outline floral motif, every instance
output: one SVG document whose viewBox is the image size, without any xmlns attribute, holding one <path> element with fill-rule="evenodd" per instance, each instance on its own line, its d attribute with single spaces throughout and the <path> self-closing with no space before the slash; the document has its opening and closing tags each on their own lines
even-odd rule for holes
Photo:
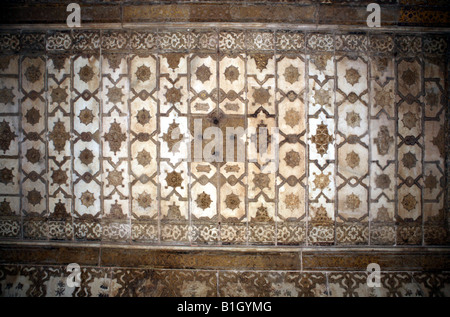
<svg viewBox="0 0 450 317">
<path fill-rule="evenodd" d="M 287 165 L 290 167 L 294 168 L 300 164 L 300 154 L 297 152 L 293 150 L 287 152 L 284 159 Z"/>
<path fill-rule="evenodd" d="M 27 197 L 28 202 L 32 205 L 34 206 L 39 205 L 43 197 L 42 196 L 40 192 L 35 189 L 29 191 L 26 197 Z"/>
<path fill-rule="evenodd" d="M 28 81 L 32 83 L 34 83 L 38 81 L 41 78 L 42 74 L 39 68 L 34 65 L 31 65 L 26 69 L 25 74 L 24 74 Z"/>
<path fill-rule="evenodd" d="M 49 139 L 52 141 L 56 151 L 59 153 L 64 150 L 64 149 L 66 142 L 70 140 L 70 133 L 66 132 L 65 128 L 64 123 L 59 120 L 54 125 L 53 130 L 49 135 Z"/>
<path fill-rule="evenodd" d="M 346 70 L 346 75 L 344 76 L 348 83 L 352 85 L 353 86 L 358 83 L 361 76 L 358 71 L 353 67 Z"/>
<path fill-rule="evenodd" d="M 405 167 L 409 169 L 416 167 L 417 159 L 414 153 L 408 152 L 403 155 L 402 162 Z"/>
<path fill-rule="evenodd" d="M 203 191 L 202 193 L 197 196 L 196 202 L 199 207 L 204 210 L 210 207 L 212 201 L 209 194 L 207 194 Z"/>
<path fill-rule="evenodd" d="M 375 180 L 376 187 L 381 189 L 385 189 L 389 188 L 391 181 L 389 175 L 385 174 L 380 174 L 379 176 L 378 174 Z"/>
<path fill-rule="evenodd" d="M 424 181 L 425 187 L 425 188 L 430 190 L 431 191 L 437 188 L 438 180 L 437 182 L 436 176 L 432 175 L 430 171 L 430 174 L 426 176 Z"/>
<path fill-rule="evenodd" d="M 299 208 L 300 203 L 300 199 L 298 195 L 292 193 L 287 195 L 286 194 L 284 202 L 287 209 L 294 211 Z"/>
<path fill-rule="evenodd" d="M 300 120 L 300 113 L 297 111 L 293 109 L 289 109 L 286 113 L 284 117 L 284 119 L 287 125 L 288 125 L 292 128 L 299 124 Z"/>
<path fill-rule="evenodd" d="M 377 135 L 377 138 L 374 138 L 374 143 L 376 144 L 377 148 L 378 154 L 382 155 L 386 155 L 388 153 L 390 146 L 394 141 L 394 139 L 392 135 L 391 137 L 387 126 L 383 125 L 382 125 Z"/>
<path fill-rule="evenodd" d="M 81 110 L 79 115 L 78 116 L 80 120 L 80 122 L 87 126 L 88 125 L 93 122 L 94 116 L 92 110 L 86 107 L 82 110 Z"/>
<path fill-rule="evenodd" d="M 346 159 L 347 164 L 352 168 L 359 166 L 360 160 L 360 158 L 358 154 L 353 151 L 351 151 L 351 152 L 347 154 Z"/>
<path fill-rule="evenodd" d="M 238 80 L 240 74 L 238 68 L 234 67 L 236 66 L 231 65 L 226 68 L 224 72 L 225 78 L 231 82 L 232 83 L 237 80 Z"/>
<path fill-rule="evenodd" d="M 261 87 L 256 89 L 255 89 L 253 93 L 253 98 L 255 102 L 255 104 L 262 104 L 260 105 L 266 104 L 268 103 L 270 98 L 270 94 L 268 90 Z"/>
<path fill-rule="evenodd" d="M 315 173 L 312 174 L 315 175 L 316 175 L 314 181 L 315 187 L 320 189 L 321 190 L 325 189 L 330 184 L 330 180 L 329 175 L 330 177 L 331 173 L 326 174 L 322 172 L 318 175 Z"/>
<path fill-rule="evenodd" d="M 136 158 L 139 164 L 144 167 L 151 163 L 150 162 L 152 158 L 150 154 L 150 153 L 145 150 L 143 150 L 139 152 Z"/>
<path fill-rule="evenodd" d="M 151 73 L 151 72 L 150 68 L 144 65 L 142 65 L 138 67 L 135 73 L 136 77 L 139 81 L 144 82 L 150 79 Z"/>
<path fill-rule="evenodd" d="M 433 138 L 432 142 L 438 149 L 441 157 L 444 158 L 445 156 L 445 127 L 443 126 L 441 126 L 439 131 L 437 135 Z"/>
<path fill-rule="evenodd" d="M 173 69 L 173 70 L 177 69 L 181 58 L 185 55 L 181 53 L 172 53 L 165 55 L 165 56 L 167 60 L 169 67 Z"/>
<path fill-rule="evenodd" d="M 107 142 L 109 143 L 109 147 L 111 151 L 115 153 L 119 151 L 120 151 L 122 142 L 126 141 L 127 137 L 126 136 L 122 131 L 120 124 L 115 121 L 117 120 L 114 120 L 113 124 L 112 122 L 108 132 L 104 137 Z"/>
<path fill-rule="evenodd" d="M 180 132 L 179 125 L 179 124 L 175 122 L 175 120 L 173 120 L 173 121 L 169 126 L 167 133 L 163 135 L 162 139 L 166 142 L 170 152 L 178 152 L 179 148 L 179 143 L 183 138 L 183 137 Z"/>
<path fill-rule="evenodd" d="M 198 67 L 195 74 L 198 79 L 199 80 L 203 83 L 208 82 L 212 74 L 209 67 L 208 67 L 203 64 L 202 66 Z"/>
<path fill-rule="evenodd" d="M 5 167 L 2 169 L 0 169 L 0 183 L 4 183 L 2 184 L 7 185 L 10 183 L 13 183 L 13 172 L 12 174 L 13 169 L 9 169 Z"/>
<path fill-rule="evenodd" d="M 410 111 L 409 111 L 403 115 L 403 117 L 402 121 L 405 127 L 409 129 L 410 130 L 417 126 L 416 125 L 418 120 L 418 119 L 415 113 L 413 113 Z"/>
<path fill-rule="evenodd" d="M 354 194 L 351 194 L 346 197 L 346 203 L 347 207 L 353 211 L 359 208 L 361 201 L 358 196 Z"/>
<path fill-rule="evenodd" d="M 261 206 L 257 208 L 257 211 L 255 216 L 254 219 L 255 222 L 273 222 L 272 217 L 269 216 L 268 213 L 267 207 L 266 207 L 261 204 Z"/>
<path fill-rule="evenodd" d="M 7 88 L 5 87 L 0 89 L 0 103 L 7 105 L 10 104 L 14 105 L 14 98 L 15 96 L 12 91 L 14 89 L 12 88 Z"/>
<path fill-rule="evenodd" d="M 352 112 L 347 112 L 346 121 L 348 125 L 349 126 L 353 128 L 360 127 L 361 118 L 357 112 L 351 111 Z"/>
<path fill-rule="evenodd" d="M 16 136 L 12 131 L 8 121 L 3 120 L 0 124 L 0 150 L 2 150 L 4 154 L 9 148 L 11 143 L 16 137 Z"/>
<path fill-rule="evenodd" d="M 91 67 L 87 65 L 86 65 L 79 69 L 79 71 L 78 74 L 81 80 L 87 83 L 93 79 L 94 75 L 94 73 Z"/>
<path fill-rule="evenodd" d="M 317 126 L 316 135 L 313 135 L 311 138 L 312 143 L 316 144 L 316 148 L 318 153 L 322 156 L 327 152 L 329 144 L 334 140 L 333 136 L 329 135 L 327 126 L 323 123 L 323 122 Z"/>
<path fill-rule="evenodd" d="M 137 122 L 141 124 L 143 126 L 148 123 L 150 122 L 151 116 L 148 110 L 142 109 L 140 110 L 139 110 L 136 116 L 137 120 Z"/>
<path fill-rule="evenodd" d="M 251 58 L 253 58 L 256 64 L 256 67 L 261 71 L 263 71 L 265 69 L 266 69 L 268 62 L 271 57 L 269 54 L 264 54 L 256 53 L 258 54 L 253 54 L 252 53 Z"/>
<path fill-rule="evenodd" d="M 58 103 L 59 104 L 67 101 L 68 95 L 65 88 L 57 87 L 52 90 L 51 95 L 52 102 Z"/>
<path fill-rule="evenodd" d="M 94 195 L 88 190 L 84 192 L 83 192 L 81 196 L 81 202 L 85 207 L 89 208 L 89 207 L 94 205 L 95 199 Z"/>
<path fill-rule="evenodd" d="M 93 162 L 94 155 L 93 155 L 92 151 L 86 148 L 84 150 L 80 152 L 79 158 L 81 162 L 87 166 Z"/>
<path fill-rule="evenodd" d="M 54 184 L 62 185 L 67 183 L 68 177 L 66 171 L 59 169 L 55 170 L 53 170 L 51 177 L 53 181 L 53 185 Z"/>
<path fill-rule="evenodd" d="M 123 181 L 124 179 L 122 175 L 122 173 L 123 172 L 114 170 L 109 172 L 107 178 L 106 176 L 107 181 L 108 179 L 109 185 L 115 186 L 113 187 L 123 186 Z"/>
<path fill-rule="evenodd" d="M 182 95 L 180 89 L 174 88 L 176 87 L 172 87 L 168 89 L 164 95 L 168 103 L 174 104 L 180 102 Z"/>
<path fill-rule="evenodd" d="M 239 198 L 240 197 L 233 193 L 226 195 L 225 203 L 227 207 L 228 208 L 232 210 L 239 208 L 240 202 L 241 202 Z"/>
<path fill-rule="evenodd" d="M 29 148 L 31 149 L 28 149 L 25 156 L 29 162 L 33 164 L 38 163 L 41 157 L 40 155 L 40 151 L 34 148 Z"/>
<path fill-rule="evenodd" d="M 108 88 L 108 94 L 107 92 L 108 101 L 111 103 L 116 104 L 122 102 L 122 99 L 124 95 L 121 88 L 115 87 L 110 87 L 112 88 Z"/>
<path fill-rule="evenodd" d="M 290 66 L 286 68 L 284 74 L 282 75 L 286 78 L 284 79 L 291 84 L 293 84 L 299 80 L 300 74 L 298 71 L 298 68 L 297 68 L 292 65 L 290 65 Z"/>
<path fill-rule="evenodd" d="M 269 174 L 265 173 L 261 173 L 257 174 L 254 172 L 252 173 L 254 174 L 253 181 L 254 185 L 253 189 L 259 188 L 260 190 L 264 190 L 264 188 L 266 188 L 270 189 L 269 182 L 270 184 L 270 179 Z"/>
<path fill-rule="evenodd" d="M 314 91 L 314 98 L 316 103 L 322 106 L 328 105 L 331 97 L 329 91 L 322 88 L 319 89 L 315 90 Z"/>
<path fill-rule="evenodd" d="M 179 187 L 182 189 L 184 188 L 180 185 L 182 185 L 183 179 L 180 173 L 173 171 L 169 173 L 168 173 L 165 179 L 167 183 L 168 186 L 165 187 L 167 188 L 169 186 L 174 188 Z"/>
<path fill-rule="evenodd" d="M 403 197 L 402 202 L 401 202 L 403 207 L 408 211 L 410 211 L 416 208 L 417 201 L 416 200 L 414 196 L 410 193 L 409 193 Z"/>
<path fill-rule="evenodd" d="M 138 205 L 142 208 L 146 209 L 150 207 L 153 201 L 151 198 L 150 194 L 148 194 L 145 190 L 143 193 L 139 194 L 137 199 Z"/>
<path fill-rule="evenodd" d="M 332 57 L 328 54 L 324 53 L 325 54 L 318 55 L 314 57 L 313 62 L 318 70 L 323 71 L 325 70 L 328 62 L 331 58 Z"/>
<path fill-rule="evenodd" d="M 27 123 L 28 123 L 34 126 L 34 125 L 38 123 L 41 117 L 40 112 L 40 111 L 35 108 L 32 108 L 28 110 L 25 116 L 26 120 L 27 118 Z"/>
<path fill-rule="evenodd" d="M 383 89 L 379 89 L 375 88 L 375 94 L 374 98 L 375 102 L 375 106 L 378 106 L 384 109 L 388 109 L 392 108 L 393 104 L 393 101 L 391 96 L 392 92 L 392 89 L 387 90 Z"/>
<path fill-rule="evenodd" d="M 405 83 L 409 86 L 410 86 L 414 85 L 417 81 L 418 77 L 417 72 L 412 70 L 409 67 L 407 70 L 403 72 L 401 77 L 404 83 Z"/>
</svg>

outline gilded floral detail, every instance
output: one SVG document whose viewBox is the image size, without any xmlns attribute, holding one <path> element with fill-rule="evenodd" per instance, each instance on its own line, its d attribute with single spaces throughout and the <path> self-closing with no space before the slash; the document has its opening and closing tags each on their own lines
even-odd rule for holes
<svg viewBox="0 0 450 317">
<path fill-rule="evenodd" d="M 258 53 L 256 54 L 252 54 L 251 57 L 252 58 L 254 59 L 257 69 L 258 69 L 261 71 L 262 71 L 267 68 L 268 62 L 271 57 L 271 55 L 267 54 L 262 54 Z"/>
</svg>

